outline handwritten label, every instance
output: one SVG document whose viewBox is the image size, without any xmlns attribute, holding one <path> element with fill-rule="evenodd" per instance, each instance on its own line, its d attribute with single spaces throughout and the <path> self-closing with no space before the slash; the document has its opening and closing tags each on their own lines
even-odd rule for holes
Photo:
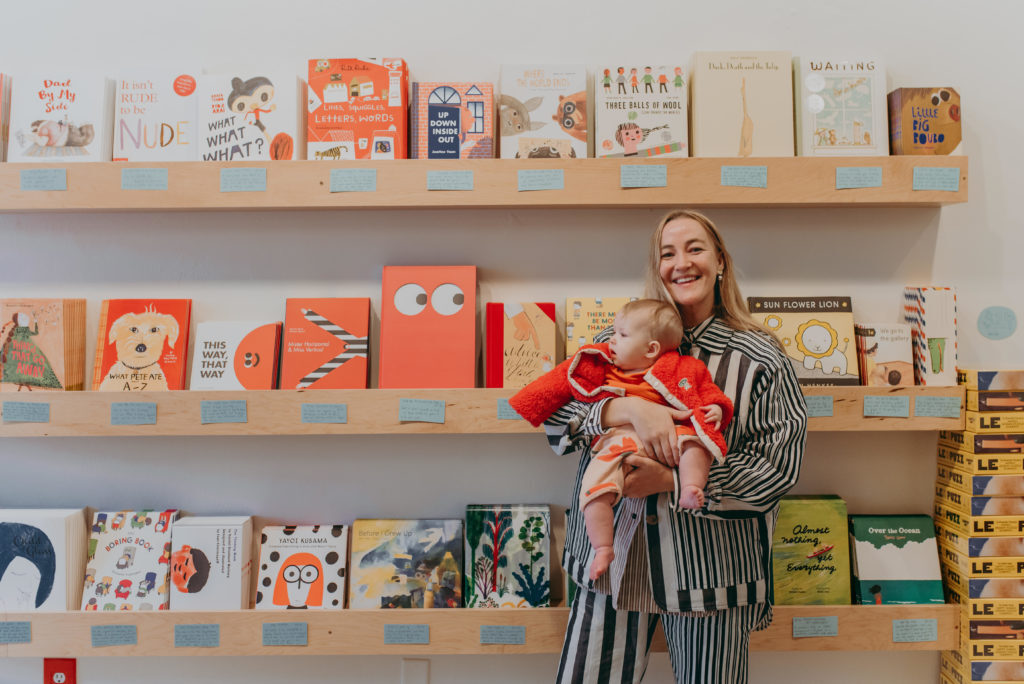
<svg viewBox="0 0 1024 684">
<path fill-rule="evenodd" d="M 838 616 L 818 616 L 814 617 L 794 617 L 792 625 L 793 638 L 820 637 L 833 637 L 838 636 Z"/>
<path fill-rule="evenodd" d="M 427 171 L 427 191 L 472 191 L 474 188 L 474 182 L 473 171 Z"/>
<path fill-rule="evenodd" d="M 231 192 L 265 192 L 267 188 L 267 168 L 223 168 L 220 174 L 220 192 L 224 193 Z"/>
<path fill-rule="evenodd" d="M 863 401 L 863 417 L 892 417 L 909 418 L 910 414 L 909 403 L 909 396 L 888 396 L 866 395 Z"/>
<path fill-rule="evenodd" d="M 375 192 L 377 188 L 377 169 L 330 169 L 330 193 L 345 192 Z"/>
<path fill-rule="evenodd" d="M 836 190 L 847 189 L 882 187 L 882 167 L 837 167 L 835 171 L 835 186 Z"/>
<path fill-rule="evenodd" d="M 620 188 L 627 188 L 667 187 L 667 165 L 662 164 L 642 165 L 631 164 L 620 166 Z"/>
<path fill-rule="evenodd" d="M 399 422 L 426 422 L 443 424 L 445 420 L 445 409 L 446 405 L 444 400 L 437 400 L 406 398 L 400 398 L 399 417 Z"/>
<path fill-rule="evenodd" d="M 518 171 L 518 191 L 564 190 L 564 171 L 561 169 L 529 169 Z"/>
<path fill-rule="evenodd" d="M 811 396 L 805 396 L 805 399 L 808 417 L 834 417 L 834 397 L 830 395 L 813 395 Z"/>
<path fill-rule="evenodd" d="M 20 171 L 20 191 L 67 191 L 67 174 L 66 169 L 59 169 L 25 169 Z"/>
<path fill-rule="evenodd" d="M 526 627 L 519 625 L 480 625 L 479 644 L 497 644 L 524 645 L 526 642 Z"/>
<path fill-rule="evenodd" d="M 91 628 L 91 644 L 93 648 L 116 646 L 137 645 L 137 627 L 134 625 L 93 625 Z"/>
<path fill-rule="evenodd" d="M 988 339 L 995 340 L 1003 340 L 1013 335 L 1017 327 L 1017 320 L 1014 311 L 1006 307 L 1000 306 L 991 306 L 982 310 L 977 321 L 977 326 L 981 335 Z"/>
<path fill-rule="evenodd" d="M 247 423 L 247 409 L 246 400 L 202 400 L 201 405 L 201 424 L 226 423 Z"/>
<path fill-rule="evenodd" d="M 301 409 L 301 422 L 313 424 L 347 424 L 347 404 L 341 403 L 303 403 Z"/>
<path fill-rule="evenodd" d="M 5 401 L 2 403 L 3 409 L 3 422 L 19 422 L 48 423 L 50 419 L 50 404 L 47 402 L 35 402 Z"/>
<path fill-rule="evenodd" d="M 938 634 L 937 619 L 894 619 L 892 622 L 893 642 L 901 643 L 918 642 L 933 642 L 938 640 Z"/>
<path fill-rule="evenodd" d="M 262 646 L 308 646 L 308 623 L 302 622 L 275 622 L 262 624 Z"/>
<path fill-rule="evenodd" d="M 176 624 L 174 630 L 174 648 L 216 648 L 220 646 L 220 624 Z"/>
<path fill-rule="evenodd" d="M 720 184 L 723 186 L 757 188 L 767 188 L 767 166 L 722 166 Z"/>
<path fill-rule="evenodd" d="M 960 171 L 959 167 L 914 167 L 913 174 L 913 191 L 942 191 L 955 192 L 959 191 Z"/>
<path fill-rule="evenodd" d="M 110 425 L 155 425 L 157 421 L 157 402 L 114 402 L 111 404 Z"/>
<path fill-rule="evenodd" d="M 384 644 L 429 644 L 429 625 L 425 624 L 384 624 Z"/>
<path fill-rule="evenodd" d="M 915 416 L 920 417 L 955 418 L 959 418 L 961 413 L 961 399 L 958 397 L 919 396 L 915 398 Z"/>
<path fill-rule="evenodd" d="M 522 420 L 522 418 L 511 406 L 507 398 L 499 398 L 497 401 L 497 418 L 500 420 Z"/>
<path fill-rule="evenodd" d="M 0 621 L 0 644 L 12 644 L 31 643 L 31 623 L 28 621 L 11 621 L 13 622 Z"/>
<path fill-rule="evenodd" d="M 121 174 L 121 190 L 128 190 L 166 191 L 168 187 L 168 168 L 124 168 Z"/>
</svg>

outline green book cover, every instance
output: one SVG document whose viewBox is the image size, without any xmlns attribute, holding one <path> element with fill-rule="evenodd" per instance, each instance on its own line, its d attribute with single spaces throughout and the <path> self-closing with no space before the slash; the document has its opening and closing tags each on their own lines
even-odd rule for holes
<svg viewBox="0 0 1024 684">
<path fill-rule="evenodd" d="M 854 603 L 867 604 L 944 604 L 941 575 L 932 518 L 925 515 L 893 516 L 877 516 L 855 515 L 850 517 L 849 527 L 852 552 Z"/>
<path fill-rule="evenodd" d="M 799 495 L 783 497 L 773 539 L 773 582 L 775 603 L 782 605 L 849 604 L 851 599 L 849 576 L 849 553 L 847 533 L 847 511 L 845 502 L 836 495 Z"/>
</svg>

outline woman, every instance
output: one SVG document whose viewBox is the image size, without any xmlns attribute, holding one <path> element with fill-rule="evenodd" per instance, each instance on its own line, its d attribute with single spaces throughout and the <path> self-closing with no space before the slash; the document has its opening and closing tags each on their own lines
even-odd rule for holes
<svg viewBox="0 0 1024 684">
<path fill-rule="evenodd" d="M 747 682 L 749 631 L 766 627 L 771 621 L 771 539 L 780 499 L 798 479 L 806 434 L 806 408 L 794 371 L 775 339 L 752 319 L 734 278 L 733 262 L 711 220 L 696 212 L 679 209 L 664 217 L 652 238 L 646 296 L 676 303 L 687 332 L 679 352 L 691 354 L 707 365 L 715 382 L 735 404 L 735 416 L 725 435 L 729 449 L 724 465 L 712 465 L 702 510 L 690 511 L 678 509 L 678 475 L 665 464 L 679 460 L 672 422 L 688 419 L 688 413 L 627 396 L 590 404 L 570 401 L 545 426 L 552 449 L 559 453 L 583 449 L 569 517 L 563 565 L 580 588 L 573 603 L 559 667 L 558 682 L 640 682 L 646 667 L 649 646 L 657 621 L 662 620 L 677 681 L 698 684 Z M 615 558 L 610 571 L 594 582 L 587 581 L 592 552 L 578 506 L 579 479 L 590 457 L 590 441 L 609 427 L 632 424 L 650 457 L 627 456 L 626 496 L 616 509 Z"/>
</svg>

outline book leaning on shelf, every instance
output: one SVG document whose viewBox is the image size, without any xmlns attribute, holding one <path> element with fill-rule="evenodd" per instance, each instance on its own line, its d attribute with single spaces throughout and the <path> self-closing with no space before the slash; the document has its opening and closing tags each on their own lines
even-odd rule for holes
<svg viewBox="0 0 1024 684">
<path fill-rule="evenodd" d="M 410 109 L 410 158 L 430 159 L 493 158 L 495 147 L 494 88 L 492 83 L 428 82 L 413 82 Z"/>
<path fill-rule="evenodd" d="M 197 517 L 180 518 L 172 527 L 170 610 L 236 610 L 249 608 L 251 568 L 252 519 L 247 516 Z"/>
<path fill-rule="evenodd" d="M 938 558 L 938 552 L 932 519 L 925 515 L 894 516 L 882 515 L 850 515 L 849 528 L 853 574 L 853 603 L 858 604 L 944 604 L 942 581 Z"/>
<path fill-rule="evenodd" d="M 114 161 L 162 162 L 167 161 L 193 161 L 197 159 L 198 138 L 196 87 L 198 69 L 174 70 L 133 69 L 117 75 L 112 154 Z"/>
<path fill-rule="evenodd" d="M 594 157 L 643 158 L 656 156 L 673 157 L 688 157 L 687 85 L 683 79 L 684 67 L 680 65 L 642 66 L 608 66 L 600 66 L 594 74 L 595 108 Z"/>
<path fill-rule="evenodd" d="M 17 612 L 77 610 L 80 605 L 82 586 L 81 579 L 85 569 L 87 536 L 84 511 L 80 509 L 0 509 L 0 613 Z"/>
<path fill-rule="evenodd" d="M 555 304 L 548 302 L 531 302 L 509 303 L 487 302 L 486 308 L 486 387 L 522 388 L 553 368 L 556 363 L 556 333 Z"/>
<path fill-rule="evenodd" d="M 0 72 L 0 161 L 6 161 L 9 133 L 10 100 L 11 82 L 10 76 Z"/>
<path fill-rule="evenodd" d="M 0 368 L 0 392 L 27 391 L 78 391 L 84 389 L 85 363 L 85 319 L 86 303 L 84 299 L 0 299 Z"/>
<path fill-rule="evenodd" d="M 797 153 L 801 156 L 873 156 L 888 155 L 889 149 L 886 85 L 886 73 L 882 62 L 874 58 L 838 59 L 821 56 L 802 56 L 793 60 Z"/>
<path fill-rule="evenodd" d="M 281 348 L 280 389 L 364 389 L 368 387 L 370 306 L 369 298 L 288 298 L 286 308 Z"/>
<path fill-rule="evenodd" d="M 499 105 L 500 133 L 500 155 L 501 159 L 520 158 L 587 158 L 589 145 L 587 87 L 586 68 L 582 65 L 520 65 L 501 66 Z"/>
<path fill-rule="evenodd" d="M 208 321 L 197 324 L 189 389 L 194 390 L 260 390 L 275 389 L 277 385 L 278 357 L 281 334 L 281 323 L 221 321 Z"/>
<path fill-rule="evenodd" d="M 92 387 L 93 390 L 122 392 L 176 390 L 184 389 L 191 309 L 191 299 L 117 299 L 102 301 Z"/>
<path fill-rule="evenodd" d="M 513 608 L 545 607 L 550 605 L 551 573 L 552 560 L 550 551 L 551 523 L 550 505 L 542 504 L 471 504 L 466 507 L 465 546 L 466 569 L 463 594 L 465 607 Z"/>
<path fill-rule="evenodd" d="M 913 356 L 910 327 L 905 324 L 855 324 L 854 328 L 859 363 L 861 384 L 867 386 L 914 386 Z"/>
<path fill-rule="evenodd" d="M 198 124 L 197 159 L 205 161 L 293 160 L 305 158 L 305 84 L 296 75 L 283 72 L 248 71 L 223 74 L 204 74 L 199 77 L 197 90 Z"/>
<path fill-rule="evenodd" d="M 260 562 L 254 607 L 258 610 L 313 609 L 338 610 L 345 608 L 348 537 L 348 528 L 344 525 L 266 526 L 261 531 L 259 556 Z"/>
<path fill-rule="evenodd" d="M 841 605 L 849 604 L 851 600 L 848 532 L 846 502 L 836 495 L 790 495 L 782 498 L 772 544 L 773 586 L 775 601 L 780 605 L 814 605 L 818 604 Z"/>
</svg>

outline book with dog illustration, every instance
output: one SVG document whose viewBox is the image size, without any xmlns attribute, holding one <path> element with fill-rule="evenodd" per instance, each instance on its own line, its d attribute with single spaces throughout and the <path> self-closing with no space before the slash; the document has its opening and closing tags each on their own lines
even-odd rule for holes
<svg viewBox="0 0 1024 684">
<path fill-rule="evenodd" d="M 288 298 L 286 308 L 281 350 L 280 389 L 364 389 L 368 387 L 369 351 L 369 320 L 370 302 L 368 298 Z"/>
<path fill-rule="evenodd" d="M 527 158 L 572 157 L 584 158 L 588 157 L 589 134 L 586 67 L 580 65 L 501 65 L 499 106 L 500 158 Z"/>
<path fill-rule="evenodd" d="M 867 386 L 885 387 L 890 386 L 914 386 L 913 358 L 910 327 L 904 324 L 855 324 L 854 329 L 858 356 L 861 384 Z"/>
<path fill-rule="evenodd" d="M 87 534 L 85 513 L 82 509 L 0 509 L 0 613 L 16 612 L 77 610 L 81 606 L 82 578 L 86 565 Z"/>
<path fill-rule="evenodd" d="M 225 74 L 205 74 L 199 77 L 197 90 L 198 116 L 197 159 L 205 161 L 289 160 L 305 158 L 304 84 L 297 76 L 282 72 L 234 72 Z"/>
<path fill-rule="evenodd" d="M 955 288 L 945 287 L 905 287 L 903 302 L 903 322 L 910 325 L 914 358 L 915 381 L 917 385 L 948 386 L 957 385 L 957 363 L 958 355 L 957 332 L 957 297 Z"/>
<path fill-rule="evenodd" d="M 509 303 L 489 302 L 486 306 L 486 387 L 522 388 L 553 368 L 556 363 L 556 333 L 555 304 L 548 302 L 529 302 Z"/>
<path fill-rule="evenodd" d="M 566 320 L 565 355 L 568 359 L 583 345 L 593 343 L 594 336 L 612 325 L 616 314 L 626 303 L 635 299 L 635 297 L 623 297 L 589 298 L 571 297 L 566 300 L 565 316 Z"/>
<path fill-rule="evenodd" d="M 196 71 L 143 70 L 138 69 L 117 75 L 114 110 L 113 161 L 193 161 L 197 159 L 198 140 L 196 87 L 197 83 Z"/>
<path fill-rule="evenodd" d="M 494 157 L 494 87 L 491 83 L 429 82 L 413 82 L 412 87 L 410 113 L 410 158 L 432 159 L 489 158 Z"/>
<path fill-rule="evenodd" d="M 772 544 L 773 582 L 775 601 L 780 605 L 816 605 L 820 604 L 841 605 L 849 604 L 851 599 L 849 575 L 849 542 L 847 526 L 847 507 L 845 501 L 836 495 L 789 495 L 782 498 Z"/>
<path fill-rule="evenodd" d="M 104 301 L 101 306 L 92 389 L 100 391 L 152 391 L 184 389 L 189 336 L 191 299 L 116 299 Z"/>
<path fill-rule="evenodd" d="M 277 389 L 278 363 L 282 323 L 219 321 L 206 321 L 197 324 L 189 388 L 193 390 L 254 390 Z"/>
<path fill-rule="evenodd" d="M 465 607 L 510 608 L 546 607 L 550 605 L 551 571 L 551 517 L 550 506 L 543 504 L 471 504 L 466 506 L 464 601 Z"/>
<path fill-rule="evenodd" d="M 802 56 L 793 59 L 797 154 L 803 156 L 869 156 L 888 155 L 889 151 L 887 102 L 886 93 L 886 72 L 882 61 L 874 58 L 841 59 Z"/>
<path fill-rule="evenodd" d="M 348 538 L 349 529 L 344 525 L 263 526 L 260 537 L 260 566 L 254 607 L 258 610 L 317 609 L 338 610 L 345 608 Z"/>
<path fill-rule="evenodd" d="M 594 157 L 648 158 L 653 156 L 674 157 L 688 157 L 687 85 L 682 65 L 629 66 L 607 66 L 599 67 L 594 74 L 595 112 Z"/>
<path fill-rule="evenodd" d="M 29 391 L 78 391 L 84 389 L 85 371 L 85 323 L 86 303 L 85 299 L 0 299 L 0 365 L 0 392 Z"/>
<path fill-rule="evenodd" d="M 21 72 L 12 80 L 10 126 L 7 162 L 87 162 L 110 161 L 112 150 L 112 123 L 114 92 L 113 81 L 100 75 L 59 70 L 41 73 Z"/>
<path fill-rule="evenodd" d="M 236 610 L 249 608 L 250 580 L 252 565 L 251 547 L 252 537 L 252 518 L 248 516 L 197 517 L 180 518 L 174 525 L 172 531 L 170 603 L 170 610 Z"/>
<path fill-rule="evenodd" d="M 171 509 L 160 511 L 145 509 L 96 512 L 93 517 L 89 543 L 89 552 L 81 604 L 81 609 L 86 611 L 113 610 L 166 610 L 169 605 L 169 591 L 172 566 L 172 528 L 179 515 L 177 510 Z"/>
</svg>

